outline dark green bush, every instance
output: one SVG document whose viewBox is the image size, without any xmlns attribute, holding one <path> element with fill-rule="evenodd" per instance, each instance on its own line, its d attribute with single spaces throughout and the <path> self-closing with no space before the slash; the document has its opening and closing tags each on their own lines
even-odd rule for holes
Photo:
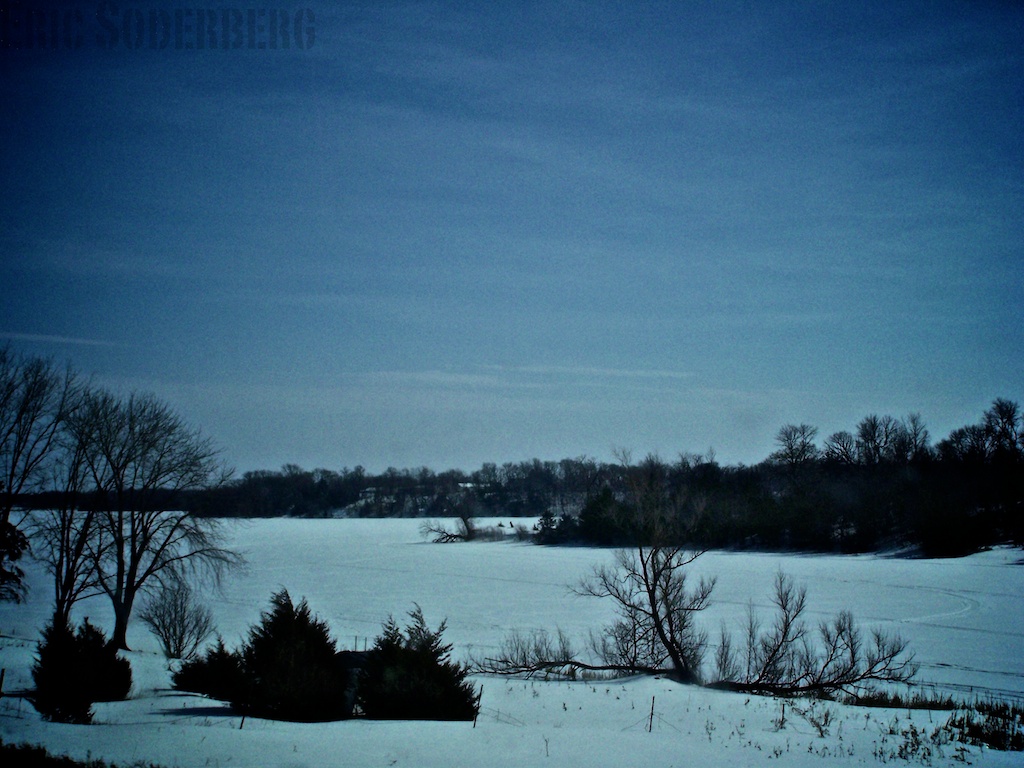
<svg viewBox="0 0 1024 768">
<path fill-rule="evenodd" d="M 245 685 L 244 676 L 242 672 L 240 654 L 228 650 L 225 646 L 222 638 L 218 638 L 217 644 L 207 650 L 205 654 L 184 662 L 172 676 L 172 684 L 176 689 L 205 695 L 223 701 L 236 701 L 242 698 Z"/>
<path fill-rule="evenodd" d="M 283 590 L 271 597 L 271 610 L 263 613 L 259 624 L 252 627 L 241 651 L 228 651 L 221 640 L 201 657 L 184 663 L 173 677 L 174 687 L 229 702 L 241 712 L 271 719 L 307 722 L 336 720 L 351 716 L 356 702 L 365 716 L 378 719 L 471 720 L 479 708 L 476 692 L 466 680 L 467 669 L 449 660 L 450 646 L 441 643 L 444 623 L 435 631 L 428 628 L 419 607 L 410 613 L 411 622 L 404 632 L 390 619 L 371 652 L 338 652 L 325 622 L 314 616 L 304 600 L 295 606 L 287 591 Z"/>
<path fill-rule="evenodd" d="M 393 619 L 389 619 L 366 659 L 360 674 L 356 700 L 365 717 L 377 719 L 471 720 L 475 718 L 479 705 L 477 693 L 466 679 L 468 669 L 449 660 L 451 646 L 442 643 L 441 636 L 446 626 L 444 621 L 435 632 L 427 626 L 420 607 L 416 606 L 409 614 L 411 621 L 403 633 Z"/>
<path fill-rule="evenodd" d="M 346 655 L 337 653 L 326 624 L 312 614 L 305 600 L 294 606 L 287 591 L 283 590 L 271 597 L 272 610 L 262 614 L 260 623 L 250 628 L 248 640 L 239 652 L 228 651 L 221 640 L 203 656 L 185 663 L 172 678 L 176 689 L 200 693 L 229 702 L 241 712 L 272 719 L 307 722 L 343 719 L 351 714 L 353 695 L 353 674 Z"/>
<path fill-rule="evenodd" d="M 272 610 L 263 614 L 260 624 L 250 629 L 249 638 L 241 653 L 241 664 L 246 687 L 242 699 L 234 703 L 244 710 L 276 719 L 307 721 L 335 720 L 348 716 L 350 708 L 346 704 L 350 673 L 338 655 L 326 623 L 312 614 L 305 600 L 294 606 L 288 592 L 283 590 L 271 597 Z"/>
<path fill-rule="evenodd" d="M 51 623 L 44 630 L 38 649 L 38 657 L 32 671 L 36 689 L 32 700 L 36 708 L 47 720 L 72 723 L 89 723 L 92 719 L 92 703 L 100 701 L 113 701 L 126 699 L 131 687 L 131 668 L 127 660 L 119 657 L 115 648 L 109 645 L 103 633 L 86 620 L 75 633 L 66 622 Z"/>
</svg>

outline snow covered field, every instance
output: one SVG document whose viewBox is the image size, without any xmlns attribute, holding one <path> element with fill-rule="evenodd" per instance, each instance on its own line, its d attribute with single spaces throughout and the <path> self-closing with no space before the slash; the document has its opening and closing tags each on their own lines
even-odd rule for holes
<svg viewBox="0 0 1024 768">
<path fill-rule="evenodd" d="M 482 712 L 477 724 L 352 722 L 292 724 L 239 719 L 216 702 L 174 692 L 155 640 L 138 621 L 129 630 L 135 690 L 130 701 L 97 705 L 95 726 L 47 724 L 19 697 L 0 698 L 0 739 L 41 743 L 54 751 L 127 763 L 141 759 L 169 766 L 591 766 L 754 765 L 771 758 L 782 765 L 871 764 L 894 760 L 910 726 L 930 732 L 947 720 L 947 714 L 847 707 L 831 704 L 788 703 L 783 722 L 782 702 L 682 686 L 658 678 L 603 682 L 549 683 L 482 677 Z M 329 622 L 341 647 L 370 643 L 390 613 L 399 619 L 417 602 L 432 625 L 448 620 L 447 641 L 455 645 L 455 656 L 486 655 L 509 629 L 561 628 L 580 641 L 612 616 L 610 604 L 572 596 L 567 589 L 613 552 L 586 548 L 545 548 L 509 542 L 437 545 L 423 542 L 416 520 L 270 520 L 236 524 L 231 530 L 233 545 L 247 554 L 248 571 L 229 576 L 220 592 L 206 595 L 227 645 L 236 647 L 275 591 L 284 586 Z M 767 614 L 773 576 L 780 568 L 807 587 L 811 622 L 849 607 L 865 630 L 878 626 L 903 634 L 921 665 L 920 681 L 956 695 L 1024 699 L 1024 552 L 999 548 L 967 558 L 947 560 L 722 553 L 708 553 L 694 564 L 695 572 L 719 577 L 712 606 L 702 618 L 714 639 L 722 622 L 739 633 L 750 600 Z M 47 576 L 29 563 L 30 602 L 20 606 L 0 605 L 0 666 L 6 668 L 5 691 L 31 687 L 30 668 L 38 634 L 51 608 Z M 1023 765 L 1024 756 L 971 748 L 964 755 L 949 745 L 931 748 L 931 764 Z M 109 630 L 113 623 L 105 600 L 82 603 L 78 613 Z M 826 737 L 813 724 L 830 714 Z"/>
</svg>

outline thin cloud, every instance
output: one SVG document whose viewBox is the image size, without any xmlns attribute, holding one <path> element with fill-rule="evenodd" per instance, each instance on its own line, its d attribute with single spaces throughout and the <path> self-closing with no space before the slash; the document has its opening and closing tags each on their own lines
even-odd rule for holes
<svg viewBox="0 0 1024 768">
<path fill-rule="evenodd" d="M 537 365 L 525 366 L 478 365 L 475 372 L 443 370 L 377 371 L 353 375 L 367 380 L 397 384 L 415 384 L 443 386 L 529 386 L 518 379 L 533 377 L 551 377 L 575 379 L 582 378 L 594 379 L 681 380 L 694 378 L 692 372 L 655 369 L 624 369 L 582 366 Z"/>
<path fill-rule="evenodd" d="M 551 365 L 547 366 L 485 366 L 485 368 L 509 373 L 579 377 L 625 378 L 646 379 L 690 379 L 695 375 L 691 372 L 653 369 L 622 369 L 579 366 L 564 366 Z"/>
<path fill-rule="evenodd" d="M 116 343 L 104 340 L 42 334 L 32 334 L 0 331 L 0 338 L 16 341 L 51 344 L 85 346 L 114 347 L 118 346 Z"/>
<path fill-rule="evenodd" d="M 405 385 L 409 384 L 429 386 L 452 387 L 483 387 L 499 386 L 505 383 L 493 375 L 486 375 L 439 370 L 415 370 L 413 371 L 379 371 L 363 374 L 360 378 L 379 383 L 386 383 L 396 385 Z"/>
</svg>

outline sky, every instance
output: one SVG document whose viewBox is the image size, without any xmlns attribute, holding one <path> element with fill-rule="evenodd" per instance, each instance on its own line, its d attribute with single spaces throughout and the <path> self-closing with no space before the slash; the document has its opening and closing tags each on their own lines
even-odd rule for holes
<svg viewBox="0 0 1024 768">
<path fill-rule="evenodd" d="M 781 425 L 811 423 L 823 438 L 872 414 L 922 414 L 935 439 L 979 418 L 995 397 L 1024 400 L 1024 7 L 1008 2 L 446 2 L 276 3 L 288 20 L 256 1 L 243 6 L 142 2 L 53 5 L 40 26 L 22 4 L 2 3 L 0 32 L 0 344 L 70 365 L 103 387 L 155 393 L 211 438 L 238 471 L 282 466 L 478 468 L 482 463 L 587 456 L 609 461 L 617 448 L 665 457 L 711 449 L 722 464 L 755 463 L 765 458 Z"/>
</svg>

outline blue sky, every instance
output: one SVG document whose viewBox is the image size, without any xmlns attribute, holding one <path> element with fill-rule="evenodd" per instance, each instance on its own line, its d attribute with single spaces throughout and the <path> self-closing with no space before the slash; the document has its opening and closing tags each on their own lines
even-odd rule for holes
<svg viewBox="0 0 1024 768">
<path fill-rule="evenodd" d="M 935 437 L 976 419 L 996 396 L 1024 400 L 1024 10 L 1009 3 L 613 3 L 310 3 L 316 40 L 307 48 L 196 50 L 101 45 L 107 18 L 184 6 L 145 2 L 83 6 L 80 47 L 27 48 L 24 26 L 10 28 L 0 56 L 0 267 L 0 343 L 58 359 L 120 391 L 151 390 L 211 436 L 238 470 L 281 466 L 477 468 L 482 462 L 588 455 L 607 460 L 616 446 L 667 457 L 714 448 L 722 463 L 761 461 L 783 423 L 811 423 L 825 436 L 871 414 L 921 412 Z"/>
</svg>

